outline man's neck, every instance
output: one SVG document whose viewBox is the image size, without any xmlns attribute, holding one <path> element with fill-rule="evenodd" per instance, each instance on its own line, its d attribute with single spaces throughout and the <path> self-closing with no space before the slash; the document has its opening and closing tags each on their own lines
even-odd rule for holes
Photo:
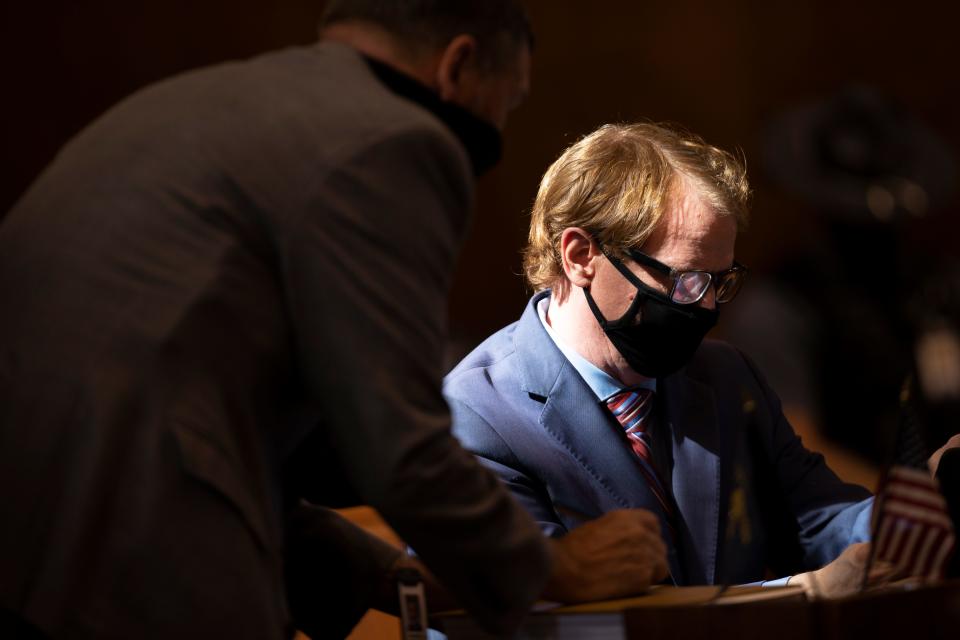
<svg viewBox="0 0 960 640">
<path fill-rule="evenodd" d="M 588 361 L 625 385 L 630 386 L 641 384 L 649 379 L 632 370 L 604 333 L 586 302 L 585 297 L 578 287 L 567 285 L 568 289 L 565 295 L 551 295 L 547 313 L 547 322 L 561 340 Z"/>
</svg>

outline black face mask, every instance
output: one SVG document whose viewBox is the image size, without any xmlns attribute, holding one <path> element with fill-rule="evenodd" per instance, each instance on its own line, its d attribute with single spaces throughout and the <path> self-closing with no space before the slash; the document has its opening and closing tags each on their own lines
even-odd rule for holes
<svg viewBox="0 0 960 640">
<path fill-rule="evenodd" d="M 706 309 L 697 304 L 681 305 L 674 302 L 666 295 L 644 284 L 619 260 L 608 256 L 611 262 L 626 279 L 637 288 L 637 295 L 623 316 L 616 320 L 611 321 L 604 318 L 588 289 L 583 289 L 589 306 L 607 337 L 633 370 L 646 377 L 657 378 L 671 374 L 690 361 L 706 334 L 718 322 L 719 309 Z"/>
</svg>

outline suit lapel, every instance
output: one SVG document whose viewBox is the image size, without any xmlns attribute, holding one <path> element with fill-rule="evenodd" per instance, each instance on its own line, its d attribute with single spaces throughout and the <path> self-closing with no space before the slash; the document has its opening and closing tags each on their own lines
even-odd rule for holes
<svg viewBox="0 0 960 640">
<path fill-rule="evenodd" d="M 706 386 L 686 376 L 682 372 L 659 381 L 659 387 L 662 397 L 664 410 L 659 419 L 668 426 L 672 437 L 673 468 L 671 481 L 673 493 L 683 521 L 680 527 L 686 531 L 681 537 L 685 542 L 683 550 L 689 583 L 713 583 L 716 573 L 719 532 L 721 471 L 719 453 L 719 427 L 713 392 Z"/>
<path fill-rule="evenodd" d="M 622 508 L 641 508 L 651 511 L 659 517 L 665 543 L 672 548 L 665 515 L 638 467 L 643 463 L 632 450 L 620 428 L 600 405 L 596 397 L 572 366 L 566 362 L 541 414 L 540 423 L 544 430 L 567 450 L 580 466 L 586 481 L 600 483 Z M 670 574 L 677 577 L 684 575 L 675 550 L 669 549 Z"/>
<path fill-rule="evenodd" d="M 582 472 L 583 481 L 601 485 L 622 508 L 642 508 L 652 511 L 660 517 L 662 531 L 667 531 L 664 515 L 638 467 L 641 462 L 631 449 L 622 431 L 575 369 L 566 359 L 543 328 L 536 311 L 536 304 L 546 294 L 539 294 L 532 299 L 518 325 L 514 341 L 520 364 L 520 380 L 524 391 L 543 400 L 545 404 L 540 416 L 540 426 L 569 453 Z M 677 577 L 681 570 L 675 553 L 670 553 L 671 571 Z"/>
</svg>

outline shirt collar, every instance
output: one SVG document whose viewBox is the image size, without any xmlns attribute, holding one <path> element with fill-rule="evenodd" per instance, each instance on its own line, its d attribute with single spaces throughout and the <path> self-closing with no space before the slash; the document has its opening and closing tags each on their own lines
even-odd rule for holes
<svg viewBox="0 0 960 640">
<path fill-rule="evenodd" d="M 566 344 L 562 340 L 549 324 L 546 317 L 550 296 L 544 296 L 537 304 L 537 311 L 539 319 L 550 338 L 561 352 L 583 379 L 599 400 L 604 400 L 624 389 L 623 384 L 584 358 L 574 349 Z M 636 386 L 656 391 L 656 379 L 648 379 Z"/>
<path fill-rule="evenodd" d="M 456 104 L 441 100 L 435 92 L 414 78 L 397 70 L 392 67 L 369 56 L 363 56 L 370 69 L 382 84 L 395 94 L 419 105 L 430 112 L 444 123 L 463 145 L 470 159 L 474 174 L 479 176 L 484 173 L 499 161 L 502 150 L 502 141 L 500 133 L 496 127 Z"/>
</svg>

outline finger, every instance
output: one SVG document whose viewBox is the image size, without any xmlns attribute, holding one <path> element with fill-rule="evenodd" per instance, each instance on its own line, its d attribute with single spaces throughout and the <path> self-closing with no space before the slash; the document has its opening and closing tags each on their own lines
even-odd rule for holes
<svg viewBox="0 0 960 640">
<path fill-rule="evenodd" d="M 655 550 L 658 556 L 665 558 L 667 554 L 668 549 L 666 544 L 661 536 L 657 534 L 653 534 L 650 539 L 650 544 L 651 548 Z"/>
<path fill-rule="evenodd" d="M 868 577 L 868 583 L 875 586 L 883 584 L 887 584 L 907 577 L 909 572 L 903 567 L 886 562 L 882 562 L 879 566 L 872 567 Z"/>
<path fill-rule="evenodd" d="M 871 574 L 875 573 L 879 575 L 890 574 L 897 571 L 897 567 L 893 564 L 887 561 L 881 560 L 875 560 L 871 568 Z"/>
<path fill-rule="evenodd" d="M 643 563 L 656 567 L 655 573 L 661 578 L 665 576 L 667 565 L 667 547 L 663 540 L 658 536 L 654 536 L 646 539 L 642 546 L 644 553 Z M 660 568 L 663 569 L 662 573 Z"/>
<path fill-rule="evenodd" d="M 665 554 L 657 560 L 654 565 L 652 582 L 659 582 L 665 579 L 669 573 L 669 568 L 667 562 L 666 556 Z"/>
</svg>

